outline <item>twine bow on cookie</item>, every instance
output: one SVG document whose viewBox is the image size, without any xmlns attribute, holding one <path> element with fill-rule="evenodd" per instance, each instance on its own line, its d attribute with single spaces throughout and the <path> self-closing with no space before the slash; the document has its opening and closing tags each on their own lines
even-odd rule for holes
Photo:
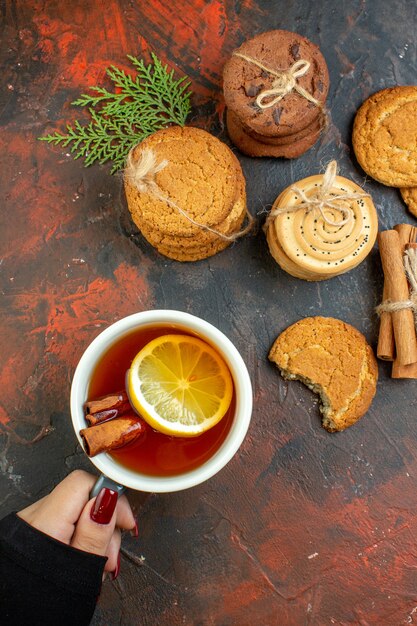
<svg viewBox="0 0 417 626">
<path fill-rule="evenodd" d="M 271 221 L 281 214 L 295 212 L 303 209 L 307 213 L 314 211 L 319 212 L 324 222 L 330 226 L 337 227 L 343 226 L 351 222 L 354 218 L 354 214 L 349 201 L 369 196 L 367 193 L 351 193 L 345 192 L 338 194 L 332 193 L 332 189 L 336 179 L 337 173 L 337 162 L 334 160 L 329 163 L 323 176 L 322 182 L 314 193 L 308 196 L 302 189 L 296 186 L 291 187 L 291 191 L 298 195 L 301 199 L 301 202 L 290 206 L 276 209 L 271 211 L 268 216 L 265 223 L 264 229 L 267 229 Z M 337 220 L 329 219 L 326 215 L 326 209 L 334 209 L 342 213 L 343 217 L 341 220 Z"/>
<path fill-rule="evenodd" d="M 127 158 L 125 172 L 125 176 L 131 184 L 137 188 L 141 192 L 146 192 L 151 190 L 156 191 L 158 187 L 155 180 L 155 175 L 162 170 L 168 165 L 168 161 L 164 159 L 157 165 L 155 153 L 149 149 L 144 149 L 139 159 L 134 162 L 133 155 L 133 150 L 130 151 Z"/>
<path fill-rule="evenodd" d="M 170 163 L 165 159 L 158 163 L 154 150 L 147 148 L 143 149 L 138 159 L 134 159 L 133 154 L 135 147 L 128 153 L 124 175 L 127 181 L 135 187 L 141 192 L 146 192 L 151 194 L 177 211 L 192 224 L 201 229 L 212 233 L 224 240 L 229 241 L 234 241 L 248 233 L 253 228 L 255 220 L 246 207 L 246 213 L 248 220 L 247 226 L 238 232 L 231 235 L 226 235 L 208 226 L 195 221 L 190 215 L 175 202 L 162 192 L 156 180 L 156 174 L 164 169 Z"/>
<path fill-rule="evenodd" d="M 296 91 L 300 95 L 322 109 L 321 103 L 315 98 L 297 82 L 297 78 L 306 74 L 309 70 L 311 65 L 309 61 L 302 59 L 298 60 L 290 67 L 286 70 L 274 70 L 265 66 L 255 58 L 246 55 L 239 52 L 234 52 L 233 55 L 239 57 L 256 66 L 275 77 L 273 81 L 271 89 L 264 90 L 257 96 L 256 101 L 257 106 L 262 109 L 273 107 L 292 91 Z"/>
<path fill-rule="evenodd" d="M 403 258 L 404 268 L 410 287 L 409 300 L 394 302 L 386 300 L 379 305 L 375 310 L 379 317 L 383 312 L 391 313 L 406 309 L 410 309 L 413 311 L 416 330 L 417 328 L 417 249 L 413 248 L 410 248 L 405 251 Z"/>
</svg>

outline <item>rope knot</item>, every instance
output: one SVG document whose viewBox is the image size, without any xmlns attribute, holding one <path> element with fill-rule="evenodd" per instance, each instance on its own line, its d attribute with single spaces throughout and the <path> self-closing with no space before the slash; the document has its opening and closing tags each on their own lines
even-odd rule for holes
<svg viewBox="0 0 417 626">
<path fill-rule="evenodd" d="M 267 229 L 271 221 L 281 214 L 294 212 L 303 209 L 308 213 L 314 210 L 318 211 L 321 217 L 326 224 L 333 227 L 341 227 L 351 222 L 354 217 L 354 213 L 350 205 L 350 201 L 369 196 L 367 193 L 349 193 L 345 192 L 337 194 L 332 193 L 332 189 L 336 179 L 337 173 L 337 162 L 334 160 L 329 163 L 323 176 L 322 182 L 314 193 L 308 196 L 303 189 L 296 186 L 291 187 L 291 190 L 300 197 L 301 201 L 298 203 L 287 207 L 276 209 L 271 211 L 266 220 L 264 228 Z M 341 220 L 330 219 L 326 214 L 326 209 L 331 209 L 339 211 L 343 216 Z"/>
<path fill-rule="evenodd" d="M 264 90 L 256 97 L 256 103 L 260 109 L 264 109 L 272 107 L 282 100 L 290 92 L 295 91 L 300 95 L 322 109 L 322 104 L 300 85 L 298 83 L 296 79 L 306 74 L 309 70 L 311 65 L 309 61 L 302 59 L 298 60 L 286 70 L 275 70 L 267 67 L 256 59 L 236 51 L 233 55 L 241 58 L 265 71 L 274 77 L 271 89 Z"/>
<path fill-rule="evenodd" d="M 157 186 L 154 176 L 168 165 L 168 161 L 164 159 L 158 165 L 155 154 L 150 148 L 144 148 L 138 160 L 134 160 L 133 155 L 133 150 L 130 151 L 127 158 L 125 171 L 124 174 L 127 180 L 141 192 L 148 192 L 154 190 L 156 190 Z"/>
<path fill-rule="evenodd" d="M 297 84 L 297 78 L 302 76 L 307 73 L 310 67 L 310 63 L 306 60 L 300 59 L 302 60 L 297 61 L 287 70 L 282 70 L 280 73 L 274 72 L 275 77 L 272 84 L 272 89 L 261 92 L 256 100 L 257 104 L 260 108 L 267 108 L 273 106 L 282 99 L 290 92 L 299 87 Z M 268 103 L 262 102 L 271 96 L 277 96 L 275 99 Z"/>
</svg>

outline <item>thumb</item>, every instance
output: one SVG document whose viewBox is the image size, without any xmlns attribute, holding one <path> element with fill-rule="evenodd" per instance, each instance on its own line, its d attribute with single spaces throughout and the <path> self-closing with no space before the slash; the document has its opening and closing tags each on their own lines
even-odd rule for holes
<svg viewBox="0 0 417 626">
<path fill-rule="evenodd" d="M 115 511 L 118 498 L 117 492 L 104 487 L 96 498 L 91 499 L 85 506 L 76 524 L 74 533 L 70 543 L 74 547 L 81 550 L 103 556 L 106 554 L 109 545 L 116 525 L 116 516 Z"/>
</svg>

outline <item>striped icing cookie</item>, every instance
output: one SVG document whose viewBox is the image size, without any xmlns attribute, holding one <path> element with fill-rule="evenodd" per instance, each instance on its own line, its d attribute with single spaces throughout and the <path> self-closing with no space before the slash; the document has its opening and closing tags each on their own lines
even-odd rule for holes
<svg viewBox="0 0 417 626">
<path fill-rule="evenodd" d="M 273 235 L 268 240 L 279 244 L 271 252 L 283 269 L 287 265 L 296 270 L 289 272 L 309 280 L 321 280 L 346 272 L 355 267 L 368 255 L 374 244 L 377 234 L 378 226 L 376 209 L 369 195 L 364 196 L 364 191 L 353 182 L 340 176 L 336 176 L 326 197 L 326 202 L 320 209 L 316 205 L 310 210 L 307 204 L 297 210 L 291 210 L 305 201 L 316 198 L 323 180 L 323 175 L 315 175 L 302 180 L 283 191 L 274 203 L 271 213 L 275 211 L 283 211 L 269 221 L 268 230 L 273 229 Z M 282 263 L 278 259 L 283 253 L 290 263 Z M 353 198 L 342 198 L 348 195 Z M 275 253 L 278 246 L 279 254 Z"/>
</svg>

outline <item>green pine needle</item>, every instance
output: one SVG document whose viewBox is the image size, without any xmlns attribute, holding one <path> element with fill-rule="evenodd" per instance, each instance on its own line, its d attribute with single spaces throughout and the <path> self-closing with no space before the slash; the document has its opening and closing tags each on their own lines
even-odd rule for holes
<svg viewBox="0 0 417 626">
<path fill-rule="evenodd" d="M 73 126 L 67 125 L 67 135 L 57 132 L 38 138 L 42 141 L 69 148 L 75 159 L 84 158 L 85 166 L 89 166 L 96 162 L 101 164 L 113 161 L 112 174 L 123 168 L 127 156 L 131 148 L 156 131 L 170 124 L 184 126 L 191 107 L 190 103 L 191 93 L 188 89 L 191 83 L 185 77 L 175 80 L 173 70 L 169 71 L 152 52 L 152 63 L 146 66 L 143 60 L 127 55 L 138 75 L 134 78 L 113 65 L 106 70 L 118 93 L 113 93 L 104 88 L 96 86 L 90 88 L 93 94 L 82 94 L 72 105 L 87 107 L 92 119 L 87 125 L 82 125 L 76 120 Z"/>
</svg>

